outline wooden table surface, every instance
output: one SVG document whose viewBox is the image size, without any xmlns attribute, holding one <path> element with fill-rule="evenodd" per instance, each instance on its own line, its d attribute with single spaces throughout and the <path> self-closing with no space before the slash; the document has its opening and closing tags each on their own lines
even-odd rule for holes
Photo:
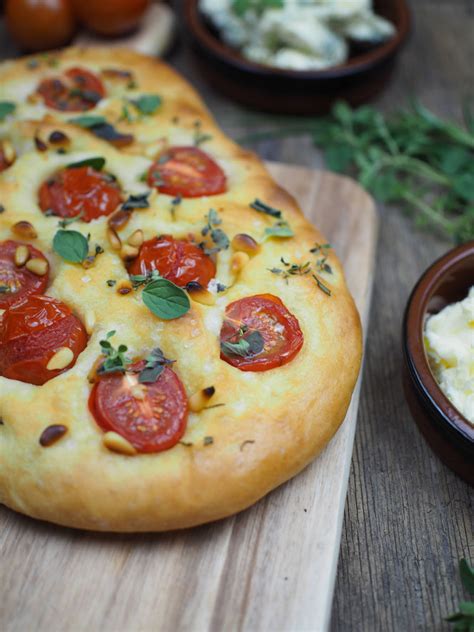
<svg viewBox="0 0 474 632">
<path fill-rule="evenodd" d="M 457 562 L 462 556 L 474 559 L 472 490 L 445 467 L 428 449 L 411 419 L 401 387 L 402 357 L 400 339 L 401 319 L 408 295 L 419 276 L 430 263 L 450 247 L 450 243 L 416 230 L 410 220 L 401 216 L 397 209 L 380 207 L 381 223 L 375 285 L 362 389 L 359 418 L 346 508 L 331 627 L 334 632 L 360 631 L 409 632 L 416 630 L 442 631 L 451 629 L 443 620 L 464 597 L 458 577 Z M 474 94 L 474 2 L 470 0 L 411 0 L 415 29 L 402 57 L 392 85 L 377 104 L 385 111 L 404 104 L 413 94 L 440 115 L 460 118 L 462 96 Z M 263 125 L 271 127 L 283 119 L 245 110 L 213 92 L 194 71 L 191 54 L 184 38 L 168 58 L 200 91 L 225 131 L 236 138 Z M 321 156 L 308 139 L 297 138 L 262 142 L 252 147 L 266 159 L 315 167 L 322 165 Z M 13 50 L 0 25 L 0 57 L 12 56 Z"/>
</svg>

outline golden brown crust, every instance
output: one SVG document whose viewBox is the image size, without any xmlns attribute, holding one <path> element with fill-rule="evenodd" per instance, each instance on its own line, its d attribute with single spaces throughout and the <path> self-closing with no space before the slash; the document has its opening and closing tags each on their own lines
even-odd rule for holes
<svg viewBox="0 0 474 632">
<path fill-rule="evenodd" d="M 64 124 L 52 113 L 40 122 L 23 121 L 8 128 L 22 156 L 0 178 L 0 198 L 6 210 L 0 216 L 0 240 L 11 237 L 11 226 L 20 219 L 33 223 L 39 235 L 34 243 L 51 261 L 52 281 L 47 293 L 68 303 L 82 319 L 92 323 L 89 344 L 72 369 L 40 387 L 0 378 L 0 503 L 32 516 L 77 528 L 120 531 L 156 531 L 187 527 L 226 516 L 247 507 L 301 470 L 321 451 L 343 421 L 359 371 L 361 352 L 360 318 L 345 284 L 342 269 L 334 253 L 328 255 L 333 274 L 323 274 L 324 283 L 333 291 L 330 298 L 307 276 L 294 276 L 288 282 L 268 270 L 279 265 L 281 257 L 299 264 L 315 258 L 308 252 L 315 242 L 324 243 L 324 237 L 306 221 L 293 198 L 272 181 L 261 162 L 254 155 L 239 148 L 220 132 L 191 87 L 163 63 L 126 51 L 68 49 L 58 54 L 58 66 L 79 64 L 94 69 L 119 66 L 133 71 L 142 92 L 161 94 L 164 107 L 146 123 L 152 136 L 171 144 L 192 144 L 195 118 L 201 119 L 203 131 L 213 136 L 203 147 L 222 166 L 228 177 L 229 191 L 209 198 L 183 200 L 172 222 L 169 196 L 153 193 L 150 209 L 135 212 L 123 233 L 127 236 L 140 227 L 148 238 L 164 232 L 178 236 L 200 232 L 209 207 L 219 210 L 223 230 L 231 237 L 244 231 L 259 240 L 274 220 L 248 207 L 256 197 L 281 209 L 296 235 L 292 239 L 270 239 L 235 280 L 229 270 L 230 250 L 219 255 L 217 278 L 232 287 L 210 307 L 193 301 L 191 311 L 180 319 L 163 323 L 144 307 L 137 294 L 121 296 L 105 282 L 127 278 L 121 259 L 107 245 L 105 218 L 77 227 L 107 250 L 89 270 L 64 262 L 52 252 L 51 244 L 58 218 L 44 216 L 37 206 L 37 190 L 42 181 L 62 165 L 87 156 L 101 155 L 127 193 L 144 190 L 140 176 L 150 163 L 157 146 L 149 142 L 137 142 L 129 156 L 77 127 Z M 111 329 L 117 330 L 115 341 L 127 343 L 133 355 L 142 356 L 158 344 L 176 362 L 175 367 L 189 396 L 206 386 L 217 388 L 212 402 L 226 405 L 190 414 L 184 442 L 163 453 L 129 457 L 112 452 L 103 446 L 102 434 L 86 406 L 90 387 L 86 377 L 99 352 L 99 341 Z M 219 359 L 218 335 L 225 305 L 240 297 L 266 292 L 277 294 L 299 322 L 305 339 L 301 352 L 286 366 L 261 373 L 243 373 Z M 37 78 L 52 68 L 27 69 L 21 60 L 0 67 L 0 101 L 15 94 L 14 85 L 30 72 Z M 72 140 L 66 155 L 35 150 L 30 138 L 36 134 L 47 139 L 51 131 L 60 129 Z M 52 423 L 68 426 L 67 434 L 47 449 L 38 444 L 42 431 Z M 140 139 L 140 122 L 132 131 Z M 213 437 L 212 445 L 203 439 Z"/>
</svg>

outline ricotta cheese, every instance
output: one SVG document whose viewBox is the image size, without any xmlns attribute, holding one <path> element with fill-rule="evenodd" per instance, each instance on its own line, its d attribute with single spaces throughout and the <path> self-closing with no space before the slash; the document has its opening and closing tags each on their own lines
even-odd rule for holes
<svg viewBox="0 0 474 632">
<path fill-rule="evenodd" d="M 440 386 L 444 393 L 467 420 L 474 424 L 474 285 L 464 300 L 446 307 L 436 315 L 430 316 L 427 320 L 425 328 L 425 345 L 433 372 Z"/>
<path fill-rule="evenodd" d="M 218 31 L 223 41 L 230 46 L 238 48 L 243 56 L 253 61 L 278 68 L 298 70 L 318 70 L 344 63 L 349 55 L 348 39 L 376 43 L 394 36 L 395 29 L 392 23 L 374 14 L 371 0 L 283 0 L 281 7 L 258 7 L 258 3 L 251 3 L 243 10 L 236 5 L 236 0 L 200 0 L 199 5 L 202 12 Z"/>
</svg>

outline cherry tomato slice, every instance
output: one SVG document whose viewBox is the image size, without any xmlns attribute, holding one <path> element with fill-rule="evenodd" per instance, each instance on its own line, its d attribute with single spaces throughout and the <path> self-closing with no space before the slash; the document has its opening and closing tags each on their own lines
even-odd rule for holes
<svg viewBox="0 0 474 632">
<path fill-rule="evenodd" d="M 0 321 L 0 375 L 9 378 L 36 385 L 41 385 L 72 367 L 81 351 L 86 347 L 87 335 L 81 322 L 65 304 L 50 297 L 32 295 L 6 309 Z M 68 347 L 73 353 L 73 360 L 63 369 L 48 370 L 47 365 L 54 354 L 62 347 Z"/>
<path fill-rule="evenodd" d="M 173 147 L 162 152 L 150 168 L 148 175 L 148 184 L 157 188 L 161 193 L 189 198 L 214 195 L 223 193 L 227 190 L 226 183 L 226 177 L 220 166 L 207 154 L 197 147 Z"/>
<path fill-rule="evenodd" d="M 205 254 L 201 248 L 186 240 L 177 240 L 169 235 L 163 235 L 147 241 L 141 247 L 139 256 L 134 260 L 129 269 L 131 275 L 145 275 L 154 270 L 158 271 L 160 275 L 181 287 L 185 287 L 188 283 L 197 283 L 206 289 L 210 280 L 215 277 L 216 267 L 211 258 Z"/>
<path fill-rule="evenodd" d="M 95 107 L 100 100 L 105 96 L 105 90 L 101 81 L 96 75 L 89 71 L 82 68 L 75 67 L 68 70 L 60 77 L 55 77 L 44 79 L 38 87 L 37 91 L 43 98 L 45 105 L 56 110 L 71 112 L 87 111 Z"/>
<path fill-rule="evenodd" d="M 28 244 L 23 244 L 10 240 L 0 242 L 0 308 L 3 309 L 31 294 L 41 294 L 47 286 L 49 277 L 49 268 L 47 273 L 43 275 L 38 275 L 31 272 L 23 265 L 18 267 L 15 263 L 15 254 L 19 246 L 27 246 L 29 253 L 29 258 L 38 258 L 47 261 L 43 254 L 39 250 Z"/>
<path fill-rule="evenodd" d="M 253 332 L 258 331 L 263 338 L 264 344 L 263 349 L 254 355 L 244 356 L 230 354 L 228 355 L 221 351 L 221 359 L 243 371 L 263 371 L 284 365 L 292 360 L 303 346 L 303 334 L 296 319 L 286 308 L 279 298 L 270 294 L 262 294 L 240 299 L 228 305 L 226 309 L 224 322 L 220 334 L 220 342 L 238 343 L 241 337 L 245 338 Z"/>
<path fill-rule="evenodd" d="M 188 406 L 186 394 L 182 382 L 172 369 L 165 367 L 156 382 L 148 384 L 138 384 L 138 373 L 144 365 L 142 361 L 131 366 L 128 374 L 113 373 L 102 376 L 94 386 L 89 399 L 89 407 L 99 426 L 106 431 L 115 431 L 130 442 L 141 453 L 159 452 L 173 447 L 181 438 L 185 432 L 188 413 Z M 141 392 L 140 398 L 135 397 L 137 386 Z"/>
<path fill-rule="evenodd" d="M 100 217 L 110 215 L 122 201 L 121 191 L 117 183 L 106 174 L 95 170 L 89 166 L 74 168 L 67 168 L 59 172 L 42 184 L 39 191 L 39 203 L 41 210 L 65 218 L 75 217 L 81 214 L 81 221 L 89 222 Z"/>
</svg>

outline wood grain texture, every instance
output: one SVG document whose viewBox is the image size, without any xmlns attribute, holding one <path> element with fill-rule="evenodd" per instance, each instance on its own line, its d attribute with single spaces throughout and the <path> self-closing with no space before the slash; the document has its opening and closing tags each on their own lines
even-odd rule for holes
<svg viewBox="0 0 474 632">
<path fill-rule="evenodd" d="M 346 421 L 321 456 L 296 478 L 273 492 L 252 508 L 232 518 L 187 532 L 152 535 L 124 536 L 78 532 L 36 522 L 0 507 L 0 585 L 2 589 L 0 612 L 0 629 L 4 632 L 31 630 L 161 630 L 227 630 L 326 629 L 329 620 L 357 413 L 359 390 L 358 386 Z M 297 197 L 308 216 L 325 232 L 349 271 L 348 281 L 365 323 L 368 317 L 377 230 L 377 220 L 373 202 L 365 192 L 349 179 L 308 169 L 270 164 L 274 177 Z"/>
</svg>

